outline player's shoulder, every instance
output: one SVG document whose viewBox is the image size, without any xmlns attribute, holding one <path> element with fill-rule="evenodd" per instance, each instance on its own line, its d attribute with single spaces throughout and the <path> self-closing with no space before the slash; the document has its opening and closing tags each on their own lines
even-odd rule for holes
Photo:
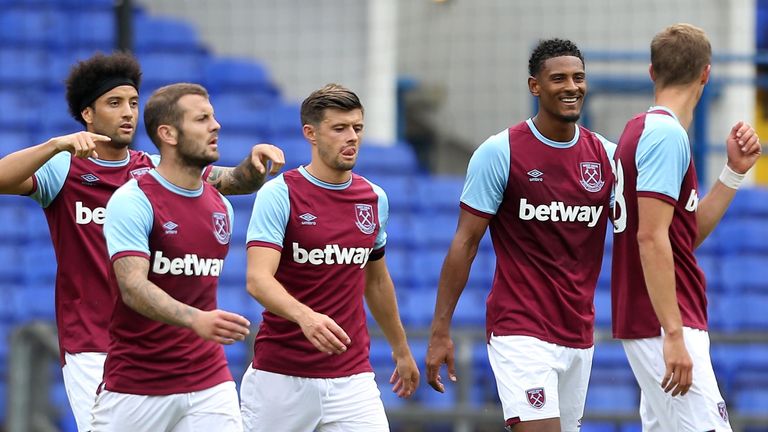
<svg viewBox="0 0 768 432">
<path fill-rule="evenodd" d="M 288 196 L 288 185 L 286 181 L 286 177 L 291 177 L 294 170 L 292 170 L 284 173 L 281 173 L 264 183 L 257 193 L 257 198 L 264 199 L 268 197 L 271 198 L 279 196 Z"/>
<path fill-rule="evenodd" d="M 371 189 L 376 195 L 386 197 L 386 193 L 383 188 L 366 177 L 355 173 L 353 173 L 352 176 L 353 183 L 357 182 L 361 184 L 371 188 Z"/>
<path fill-rule="evenodd" d="M 670 111 L 657 109 L 657 110 L 652 109 L 646 114 L 644 126 L 646 132 L 660 133 L 670 135 L 687 135 L 687 133 L 676 117 Z"/>
<path fill-rule="evenodd" d="M 484 155 L 488 156 L 492 154 L 505 153 L 509 153 L 509 129 L 505 129 L 495 134 L 490 136 L 480 144 L 474 152 L 475 155 Z"/>
<path fill-rule="evenodd" d="M 606 138 L 601 134 L 591 130 L 583 126 L 579 126 L 581 130 L 580 135 L 582 138 L 590 141 L 596 146 L 602 147 L 606 152 L 609 158 L 613 158 L 615 152 L 617 147 L 617 144 L 611 141 Z"/>
</svg>

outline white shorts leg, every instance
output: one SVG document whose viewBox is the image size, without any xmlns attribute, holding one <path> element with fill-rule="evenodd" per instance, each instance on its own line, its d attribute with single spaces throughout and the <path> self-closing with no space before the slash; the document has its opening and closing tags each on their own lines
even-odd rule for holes
<svg viewBox="0 0 768 432">
<path fill-rule="evenodd" d="M 321 423 L 317 430 L 319 432 L 389 432 L 389 427 L 381 397 L 374 378 L 374 374 L 369 372 L 340 378 L 325 379 L 326 392 L 322 397 L 322 406 L 323 414 Z"/>
<path fill-rule="evenodd" d="M 574 349 L 542 341 L 536 338 L 525 336 L 492 336 L 488 346 L 489 358 L 496 380 L 505 420 L 512 423 L 553 418 L 560 418 L 562 431 L 577 431 L 583 414 L 586 397 L 586 391 L 590 374 L 593 349 Z"/>
<path fill-rule="evenodd" d="M 77 425 L 78 431 L 83 432 L 90 430 L 91 409 L 93 408 L 97 389 L 103 378 L 104 364 L 106 357 L 106 353 L 92 353 L 81 353 L 73 354 L 65 353 L 65 366 L 61 369 L 68 399 Z"/>
<path fill-rule="evenodd" d="M 189 407 L 186 413 L 171 431 L 175 432 L 242 432 L 243 429 L 238 397 L 234 382 L 228 381 L 205 390 L 187 394 Z"/>
<path fill-rule="evenodd" d="M 240 393 L 241 399 L 241 410 L 245 432 L 272 432 L 276 431 L 293 432 L 312 432 L 320 422 L 322 413 L 321 408 L 320 389 L 312 385 L 314 381 L 254 369 L 251 364 L 246 371 L 242 380 Z"/>
<path fill-rule="evenodd" d="M 693 382 L 688 394 L 674 397 L 663 391 L 660 384 L 665 372 L 665 366 L 663 358 L 663 337 L 628 340 L 622 341 L 630 365 L 641 389 L 645 407 L 641 412 L 645 430 L 653 430 L 653 421 L 659 422 L 659 429 L 666 431 L 697 432 L 704 431 L 731 432 L 725 404 L 718 387 L 713 370 L 709 353 L 709 338 L 707 332 L 686 327 L 683 332 L 686 346 L 693 362 Z M 653 416 L 646 421 L 642 411 L 650 412 Z"/>
<path fill-rule="evenodd" d="M 177 394 L 165 396 L 151 396 L 127 394 L 102 390 L 96 399 L 92 414 L 92 432 L 150 432 L 169 431 L 178 423 L 185 413 L 187 402 L 187 394 Z"/>
</svg>

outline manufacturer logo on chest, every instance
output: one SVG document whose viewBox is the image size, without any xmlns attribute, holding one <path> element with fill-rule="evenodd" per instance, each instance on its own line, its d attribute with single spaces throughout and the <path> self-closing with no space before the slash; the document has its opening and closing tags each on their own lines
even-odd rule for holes
<svg viewBox="0 0 768 432">
<path fill-rule="evenodd" d="M 302 220 L 301 225 L 315 225 L 317 224 L 316 219 L 318 217 L 308 212 L 297 216 Z"/>
<path fill-rule="evenodd" d="M 356 226 L 365 234 L 372 234 L 376 227 L 374 216 L 373 207 L 368 204 L 355 204 Z"/>
<path fill-rule="evenodd" d="M 595 162 L 580 162 L 580 183 L 588 192 L 597 192 L 601 190 L 605 183 L 602 176 L 601 164 Z"/>
</svg>

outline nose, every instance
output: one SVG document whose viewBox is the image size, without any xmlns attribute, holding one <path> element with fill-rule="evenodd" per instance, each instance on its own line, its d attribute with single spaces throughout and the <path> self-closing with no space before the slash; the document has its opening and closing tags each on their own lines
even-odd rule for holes
<svg viewBox="0 0 768 432">
<path fill-rule="evenodd" d="M 211 131 L 217 131 L 221 129 L 221 126 L 219 122 L 213 117 L 211 117 L 212 121 L 212 126 Z"/>
<path fill-rule="evenodd" d="M 122 104 L 122 116 L 126 118 L 132 118 L 137 114 L 133 111 L 138 109 L 138 107 L 136 107 L 132 106 L 130 102 L 125 102 L 127 103 Z"/>
</svg>

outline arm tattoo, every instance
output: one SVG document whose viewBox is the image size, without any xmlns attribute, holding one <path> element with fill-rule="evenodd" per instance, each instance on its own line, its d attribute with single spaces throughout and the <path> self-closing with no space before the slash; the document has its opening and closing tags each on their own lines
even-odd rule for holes
<svg viewBox="0 0 768 432">
<path fill-rule="evenodd" d="M 117 259 L 114 263 L 115 272 L 124 303 L 132 309 L 149 318 L 163 323 L 185 327 L 189 327 L 196 310 L 190 306 L 176 300 L 156 285 L 147 279 L 149 263 L 145 258 L 129 256 Z"/>
<path fill-rule="evenodd" d="M 249 194 L 254 192 L 262 186 L 266 178 L 266 174 L 259 173 L 250 161 L 250 154 L 236 167 L 224 167 L 214 166 L 211 170 L 209 175 L 206 181 L 212 185 L 223 194 L 230 195 Z"/>
</svg>

